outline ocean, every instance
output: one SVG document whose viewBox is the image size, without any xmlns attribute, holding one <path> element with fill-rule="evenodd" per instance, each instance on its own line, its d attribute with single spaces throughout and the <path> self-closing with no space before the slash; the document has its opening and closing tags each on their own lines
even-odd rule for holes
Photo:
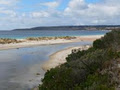
<svg viewBox="0 0 120 90">
<path fill-rule="evenodd" d="M 23 39 L 29 37 L 45 37 L 60 36 L 82 36 L 89 35 L 87 36 L 92 35 L 103 35 L 108 32 L 110 31 L 104 30 L 93 31 L 81 30 L 31 30 L 33 31 L 29 30 L 31 31 L 0 31 L 0 38 L 6 38 L 19 39 Z"/>
</svg>

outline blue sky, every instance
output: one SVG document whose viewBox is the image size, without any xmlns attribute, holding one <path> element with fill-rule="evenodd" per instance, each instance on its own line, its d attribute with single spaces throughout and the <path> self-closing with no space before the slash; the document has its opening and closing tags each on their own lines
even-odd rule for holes
<svg viewBox="0 0 120 90">
<path fill-rule="evenodd" d="M 23 6 L 20 10 L 20 11 L 27 12 L 41 9 L 44 10 L 48 8 L 44 6 L 41 6 L 43 7 L 38 6 L 40 2 L 41 3 L 49 2 L 53 2 L 56 0 L 21 0 L 19 4 L 19 5 Z M 61 3 L 59 7 L 56 8 L 59 10 L 64 10 L 67 6 L 70 0 L 59 0 Z M 85 0 L 86 3 L 95 3 L 100 1 L 102 0 Z"/>
<path fill-rule="evenodd" d="M 39 26 L 51 26 L 70 25 L 90 25 L 113 24 L 120 24 L 120 1 L 118 0 L 0 0 L 0 30 L 9 30 L 19 28 L 27 28 Z"/>
<path fill-rule="evenodd" d="M 86 0 L 87 3 L 93 3 L 100 2 L 102 0 Z"/>
<path fill-rule="evenodd" d="M 38 4 L 42 3 L 53 2 L 57 0 L 22 0 L 20 3 L 21 6 L 23 6 L 22 9 L 19 10 L 24 12 L 25 10 L 25 12 L 34 11 L 35 9 L 35 11 L 39 10 L 43 9 L 41 10 L 45 10 L 48 8 L 45 6 L 41 6 Z M 70 0 L 60 0 L 62 1 L 58 1 L 60 2 L 60 6 L 56 8 L 59 10 L 64 10 L 67 6 Z"/>
</svg>

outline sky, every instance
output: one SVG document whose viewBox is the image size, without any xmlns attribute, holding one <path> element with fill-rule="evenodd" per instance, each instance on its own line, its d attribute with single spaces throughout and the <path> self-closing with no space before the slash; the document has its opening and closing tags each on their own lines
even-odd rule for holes
<svg viewBox="0 0 120 90">
<path fill-rule="evenodd" d="M 120 0 L 0 0 L 0 30 L 10 30 L 18 28 L 28 28 L 42 26 L 57 26 L 76 25 L 119 25 L 120 23 Z"/>
</svg>

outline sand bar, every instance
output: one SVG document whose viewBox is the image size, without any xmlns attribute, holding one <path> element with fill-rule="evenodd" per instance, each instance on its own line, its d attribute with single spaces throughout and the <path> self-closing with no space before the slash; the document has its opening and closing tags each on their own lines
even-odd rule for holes
<svg viewBox="0 0 120 90">
<path fill-rule="evenodd" d="M 93 41 L 104 36 L 105 35 L 94 35 L 92 36 L 76 36 L 76 38 L 74 39 L 69 40 L 63 39 L 49 40 L 34 41 L 30 41 L 22 39 L 22 41 L 23 41 L 25 42 L 17 43 L 4 44 L 0 44 L 0 50 L 12 49 L 16 49 L 26 47 L 36 46 L 45 45 L 59 44 L 66 43 L 78 42 L 83 41 Z"/>
</svg>

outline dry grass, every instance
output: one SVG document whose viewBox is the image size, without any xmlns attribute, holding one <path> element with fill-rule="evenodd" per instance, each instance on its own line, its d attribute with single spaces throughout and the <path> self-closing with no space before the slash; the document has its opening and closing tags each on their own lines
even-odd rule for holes
<svg viewBox="0 0 120 90">
<path fill-rule="evenodd" d="M 30 37 L 25 39 L 31 41 L 35 41 L 48 40 L 53 40 L 62 39 L 69 40 L 77 38 L 75 37 L 66 36 L 62 37 Z M 25 42 L 20 40 L 14 39 L 4 38 L 0 38 L 0 44 L 5 44 L 16 43 Z"/>
<path fill-rule="evenodd" d="M 67 40 L 76 39 L 76 37 L 64 36 L 62 37 L 32 37 L 26 38 L 26 40 L 35 41 L 46 40 L 50 40 L 63 39 Z"/>
<path fill-rule="evenodd" d="M 20 43 L 21 41 L 14 39 L 4 38 L 0 38 L 0 44 L 5 44 L 16 43 Z"/>
</svg>

